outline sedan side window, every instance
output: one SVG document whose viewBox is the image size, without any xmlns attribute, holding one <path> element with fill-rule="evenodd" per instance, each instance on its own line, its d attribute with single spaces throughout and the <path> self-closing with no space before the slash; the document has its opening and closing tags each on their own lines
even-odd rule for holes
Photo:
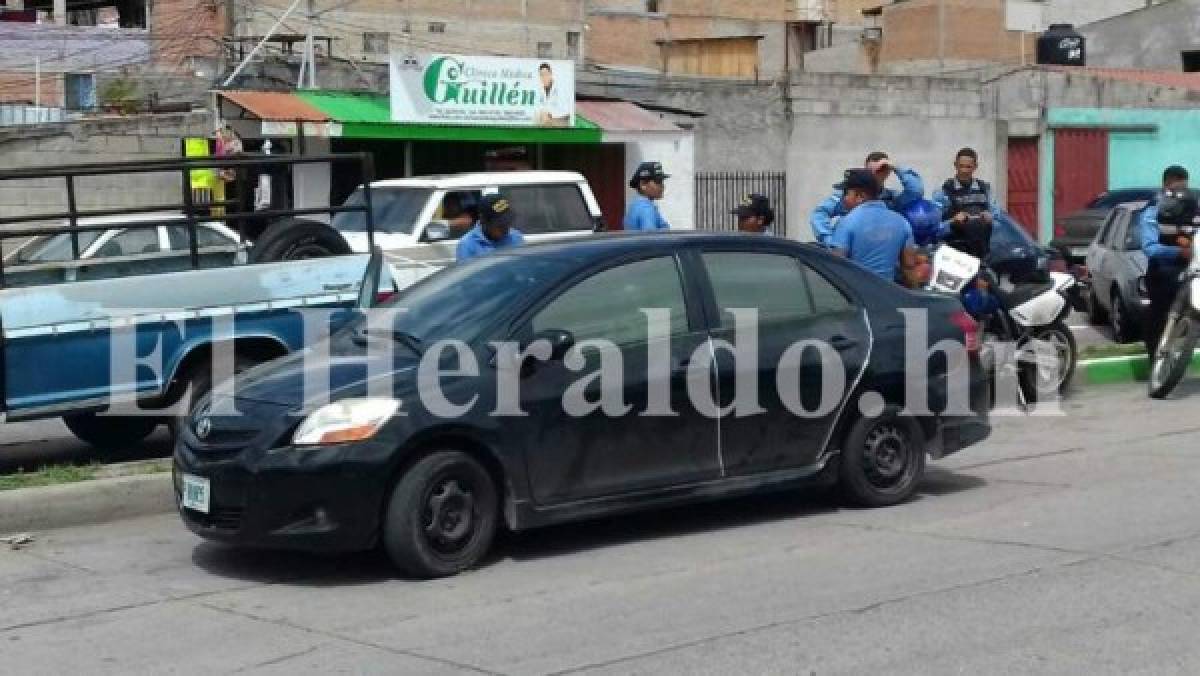
<svg viewBox="0 0 1200 676">
<path fill-rule="evenodd" d="M 150 227 L 125 230 L 115 235 L 99 248 L 94 255 L 93 258 L 128 256 L 159 252 L 158 228 Z"/>
<path fill-rule="evenodd" d="M 844 311 L 852 306 L 842 293 L 826 279 L 791 256 L 748 252 L 713 252 L 704 254 L 703 258 L 714 293 L 723 328 L 734 328 L 734 317 L 730 310 L 753 307 L 758 310 L 759 321 L 764 324 L 801 320 L 828 313 Z"/>
<path fill-rule="evenodd" d="M 539 312 L 532 320 L 533 333 L 548 330 L 564 330 L 570 332 L 577 342 L 593 339 L 604 339 L 623 346 L 644 343 L 648 340 L 648 319 L 640 310 L 663 308 L 670 312 L 669 335 L 682 335 L 688 330 L 686 305 L 678 268 L 673 257 L 660 257 L 619 266 L 594 274 L 566 291 Z"/>
</svg>

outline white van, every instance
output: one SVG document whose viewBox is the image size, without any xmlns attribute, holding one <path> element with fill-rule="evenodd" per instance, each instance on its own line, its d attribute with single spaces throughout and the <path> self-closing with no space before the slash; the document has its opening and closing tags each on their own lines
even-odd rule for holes
<svg viewBox="0 0 1200 676">
<path fill-rule="evenodd" d="M 518 171 L 460 174 L 377 181 L 371 184 L 371 206 L 374 219 L 375 243 L 383 249 L 392 267 L 393 278 L 401 289 L 454 261 L 457 242 L 473 225 L 473 219 L 465 205 L 478 204 L 483 193 L 499 190 L 508 194 L 516 215 L 516 225 L 528 243 L 586 236 L 602 226 L 602 216 L 597 202 L 586 180 L 580 173 L 559 171 Z M 342 212 L 333 217 L 332 224 L 356 253 L 365 253 L 369 250 L 364 213 L 360 212 Z M 363 204 L 364 194 L 360 186 L 346 201 L 346 206 Z"/>
</svg>

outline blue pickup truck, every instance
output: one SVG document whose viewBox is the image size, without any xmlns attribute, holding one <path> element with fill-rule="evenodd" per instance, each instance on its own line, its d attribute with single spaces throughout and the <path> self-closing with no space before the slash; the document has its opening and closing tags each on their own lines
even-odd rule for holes
<svg viewBox="0 0 1200 676">
<path fill-rule="evenodd" d="M 116 450 L 142 440 L 163 423 L 174 426 L 197 398 L 212 387 L 215 354 L 232 355 L 234 372 L 296 351 L 310 341 L 302 308 L 329 308 L 327 331 L 348 319 L 357 300 L 369 257 L 352 253 L 334 229 L 305 217 L 358 209 L 370 223 L 370 205 L 309 209 L 239 210 L 237 198 L 198 206 L 187 182 L 191 171 L 221 169 L 249 171 L 267 167 L 275 171 L 305 162 L 356 166 L 369 186 L 373 167 L 365 154 L 294 157 L 266 156 L 218 159 L 125 162 L 0 171 L 0 182 L 62 179 L 68 208 L 64 213 L 0 217 L 0 239 L 8 255 L 0 260 L 0 402 L 4 419 L 14 421 L 61 417 L 74 435 L 102 450 Z M 163 171 L 181 176 L 182 199 L 176 204 L 88 211 L 77 208 L 76 186 L 80 177 L 126 175 L 132 180 Z M 46 242 L 41 256 L 19 255 L 29 241 Z M 225 240 L 205 241 L 206 233 L 225 233 Z M 60 255 L 43 254 L 57 245 Z M 226 241 L 232 231 L 241 241 Z M 240 234 L 254 232 L 254 242 Z"/>
</svg>

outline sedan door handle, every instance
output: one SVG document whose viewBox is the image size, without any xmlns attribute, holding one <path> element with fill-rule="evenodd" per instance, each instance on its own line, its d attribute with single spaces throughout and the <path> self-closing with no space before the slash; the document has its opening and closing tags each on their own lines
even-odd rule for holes
<svg viewBox="0 0 1200 676">
<path fill-rule="evenodd" d="M 834 337 L 830 340 L 830 344 L 836 351 L 845 351 L 858 347 L 859 341 L 839 335 Z"/>
</svg>

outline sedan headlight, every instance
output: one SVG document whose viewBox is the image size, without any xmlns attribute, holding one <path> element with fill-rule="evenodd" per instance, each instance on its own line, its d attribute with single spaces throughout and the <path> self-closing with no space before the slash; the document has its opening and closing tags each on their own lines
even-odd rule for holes
<svg viewBox="0 0 1200 676">
<path fill-rule="evenodd" d="M 324 445 L 360 441 L 373 437 L 379 430 L 398 410 L 399 402 L 393 399 L 375 398 L 360 398 L 343 400 L 326 405 L 309 414 L 297 429 L 293 437 L 294 445 Z"/>
</svg>

